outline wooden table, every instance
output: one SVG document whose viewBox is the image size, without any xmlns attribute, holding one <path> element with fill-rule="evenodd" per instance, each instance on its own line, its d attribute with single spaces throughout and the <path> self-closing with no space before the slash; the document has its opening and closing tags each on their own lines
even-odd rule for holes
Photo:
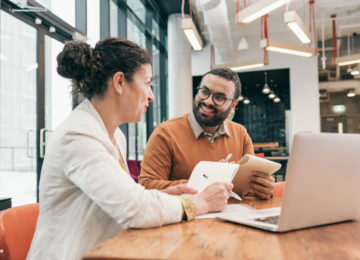
<svg viewBox="0 0 360 260">
<path fill-rule="evenodd" d="M 91 260 L 98 259 L 360 259 L 360 219 L 354 221 L 278 234 L 213 219 L 196 220 L 188 223 L 175 224 L 153 229 L 141 230 L 130 229 L 119 233 L 112 238 L 100 244 L 85 255 L 83 259 Z M 282 199 L 274 198 L 267 201 L 262 201 L 252 198 L 248 198 L 243 201 L 254 208 L 265 208 L 279 206 Z"/>
</svg>

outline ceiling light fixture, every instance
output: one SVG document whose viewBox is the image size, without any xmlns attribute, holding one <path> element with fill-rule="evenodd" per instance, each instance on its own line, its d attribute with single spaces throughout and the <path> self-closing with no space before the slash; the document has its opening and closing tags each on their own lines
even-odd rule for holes
<svg viewBox="0 0 360 260">
<path fill-rule="evenodd" d="M 35 24 L 39 25 L 40 23 L 41 25 L 42 21 L 40 18 L 36 17 L 35 20 Z"/>
<path fill-rule="evenodd" d="M 267 82 L 267 72 L 264 72 L 265 76 L 265 83 L 263 88 L 262 91 L 263 94 L 269 94 L 270 92 L 270 88 Z"/>
<path fill-rule="evenodd" d="M 360 74 L 360 72 L 358 68 L 354 68 L 350 73 L 351 75 L 355 76 Z"/>
<path fill-rule="evenodd" d="M 315 55 L 316 51 L 314 48 L 303 46 L 288 43 L 266 39 L 262 39 L 260 43 L 261 48 L 265 48 L 266 50 L 271 51 L 300 56 L 307 57 L 311 57 Z"/>
<path fill-rule="evenodd" d="M 268 96 L 268 98 L 273 99 L 276 97 L 276 96 L 272 90 Z"/>
<path fill-rule="evenodd" d="M 354 54 L 356 55 L 341 56 L 336 58 L 336 63 L 339 67 L 340 66 L 355 64 L 360 63 L 360 54 Z"/>
<path fill-rule="evenodd" d="M 310 44 L 312 41 L 311 33 L 309 31 L 306 27 L 304 23 L 300 18 L 295 11 L 289 11 L 284 13 L 284 21 L 287 25 L 294 33 L 300 40 L 303 44 Z"/>
<path fill-rule="evenodd" d="M 279 103 L 280 102 L 280 98 L 276 96 L 273 101 L 275 103 Z"/>
<path fill-rule="evenodd" d="M 30 72 L 37 69 L 38 67 L 38 63 L 34 63 L 28 66 L 24 69 L 26 72 Z"/>
<path fill-rule="evenodd" d="M 0 60 L 5 61 L 9 60 L 8 59 L 7 57 L 0 53 Z"/>
<path fill-rule="evenodd" d="M 183 30 L 188 40 L 192 47 L 195 51 L 201 51 L 203 48 L 203 43 L 199 34 L 194 23 L 193 22 L 192 18 L 182 18 L 182 23 L 181 21 L 182 26 L 182 30 Z"/>
<path fill-rule="evenodd" d="M 49 28 L 49 32 L 52 33 L 54 33 L 56 31 L 55 27 L 51 26 Z"/>
<path fill-rule="evenodd" d="M 354 89 L 349 89 L 347 92 L 347 97 L 354 97 L 355 95 L 355 93 Z"/>
<path fill-rule="evenodd" d="M 245 105 L 250 104 L 250 100 L 247 98 L 246 97 L 243 101 L 243 102 Z"/>
<path fill-rule="evenodd" d="M 224 67 L 229 68 L 235 71 L 237 71 L 254 68 L 261 67 L 265 65 L 264 60 L 262 59 L 257 59 L 255 60 L 243 62 L 240 62 L 224 64 L 216 66 L 218 68 Z"/>
<path fill-rule="evenodd" d="M 258 0 L 253 4 L 237 12 L 237 22 L 239 23 L 246 24 L 251 22 L 261 17 L 266 14 L 267 14 L 291 1 L 292 0 Z"/>
</svg>

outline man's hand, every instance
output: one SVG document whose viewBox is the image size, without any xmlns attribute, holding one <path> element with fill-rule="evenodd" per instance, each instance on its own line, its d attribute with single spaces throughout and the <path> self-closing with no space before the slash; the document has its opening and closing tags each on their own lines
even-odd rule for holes
<svg viewBox="0 0 360 260">
<path fill-rule="evenodd" d="M 187 184 L 178 184 L 164 189 L 163 190 L 159 190 L 165 193 L 167 193 L 171 195 L 180 195 L 184 193 L 191 194 L 196 194 L 198 191 L 195 189 L 188 187 Z"/>
<path fill-rule="evenodd" d="M 274 185 L 274 178 L 265 173 L 254 171 L 252 174 L 250 184 L 256 196 L 261 199 L 269 199 L 273 193 Z"/>
</svg>

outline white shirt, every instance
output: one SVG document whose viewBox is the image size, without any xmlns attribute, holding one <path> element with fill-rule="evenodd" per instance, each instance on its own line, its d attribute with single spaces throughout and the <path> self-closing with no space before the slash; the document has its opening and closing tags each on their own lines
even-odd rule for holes
<svg viewBox="0 0 360 260">
<path fill-rule="evenodd" d="M 176 197 L 154 190 L 145 190 L 144 187 L 134 182 L 132 178 L 121 168 L 116 155 L 116 150 L 109 137 L 103 122 L 101 118 L 89 100 L 80 104 L 52 135 L 46 154 L 42 169 L 40 184 L 40 212 L 35 233 L 27 259 L 32 260 L 53 259 L 79 259 L 97 244 L 113 236 L 120 231 L 129 228 L 149 228 L 182 221 L 182 208 L 180 200 Z M 123 157 L 126 153 L 126 138 L 118 128 L 115 133 L 115 137 Z"/>
</svg>

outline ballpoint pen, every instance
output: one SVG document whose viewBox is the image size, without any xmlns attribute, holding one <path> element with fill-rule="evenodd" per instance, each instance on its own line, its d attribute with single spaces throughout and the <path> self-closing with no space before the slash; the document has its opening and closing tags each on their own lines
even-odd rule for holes
<svg viewBox="0 0 360 260">
<path fill-rule="evenodd" d="M 242 201 L 242 198 L 238 195 L 232 191 L 228 191 L 231 197 L 232 197 L 240 201 Z M 216 182 L 211 179 L 204 173 L 203 176 L 205 178 L 211 182 L 213 183 Z"/>
<path fill-rule="evenodd" d="M 232 153 L 229 153 L 224 160 L 224 162 L 228 162 L 230 159 L 232 155 Z"/>
</svg>

